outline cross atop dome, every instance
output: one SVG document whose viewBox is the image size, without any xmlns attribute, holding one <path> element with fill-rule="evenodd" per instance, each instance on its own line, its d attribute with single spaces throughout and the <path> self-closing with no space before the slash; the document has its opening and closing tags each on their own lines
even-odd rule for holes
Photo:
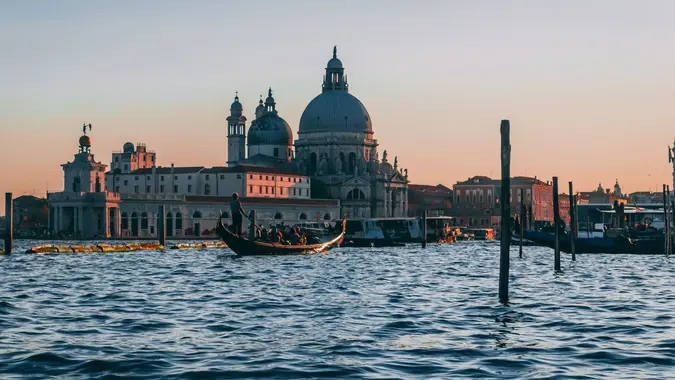
<svg viewBox="0 0 675 380">
<path fill-rule="evenodd" d="M 336 44 L 333 49 L 333 57 L 334 59 L 337 58 L 337 49 Z"/>
</svg>

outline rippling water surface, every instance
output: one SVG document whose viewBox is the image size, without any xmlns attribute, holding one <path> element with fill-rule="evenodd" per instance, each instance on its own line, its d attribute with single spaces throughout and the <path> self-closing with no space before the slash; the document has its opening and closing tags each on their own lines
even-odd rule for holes
<svg viewBox="0 0 675 380">
<path fill-rule="evenodd" d="M 553 273 L 552 250 L 526 246 L 522 260 L 513 249 L 511 263 L 511 305 L 503 306 L 497 300 L 499 246 L 495 243 L 465 242 L 447 245 L 388 249 L 336 249 L 325 255 L 237 258 L 228 250 L 33 255 L 18 254 L 0 259 L 0 379 L 60 377 L 65 379 L 92 378 L 341 378 L 675 378 L 675 306 L 673 260 L 662 256 L 579 256 L 576 264 L 563 255 L 563 273 Z M 20 241 L 18 250 L 36 242 Z"/>
</svg>

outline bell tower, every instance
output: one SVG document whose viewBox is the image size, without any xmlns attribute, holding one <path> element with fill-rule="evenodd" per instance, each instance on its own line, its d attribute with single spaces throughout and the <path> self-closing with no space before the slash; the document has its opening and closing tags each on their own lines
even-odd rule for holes
<svg viewBox="0 0 675 380">
<path fill-rule="evenodd" d="M 228 143 L 228 157 L 227 164 L 229 167 L 236 166 L 238 162 L 246 158 L 245 154 L 246 142 L 246 117 L 242 115 L 243 107 L 239 101 L 238 94 L 236 92 L 235 97 L 230 109 L 230 115 L 227 119 L 228 129 L 228 133 L 227 137 Z"/>
</svg>

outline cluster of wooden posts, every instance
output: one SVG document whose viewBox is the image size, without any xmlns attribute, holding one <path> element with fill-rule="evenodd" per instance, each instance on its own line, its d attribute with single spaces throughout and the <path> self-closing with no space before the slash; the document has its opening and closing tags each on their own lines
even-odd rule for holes
<svg viewBox="0 0 675 380">
<path fill-rule="evenodd" d="M 675 215 L 675 200 L 670 198 L 670 189 L 669 185 L 663 184 L 663 196 L 664 218 L 664 233 L 666 238 L 664 240 L 664 251 L 667 256 L 673 253 L 673 240 L 674 236 L 673 232 L 673 228 L 670 227 L 673 222 L 673 215 Z"/>
</svg>

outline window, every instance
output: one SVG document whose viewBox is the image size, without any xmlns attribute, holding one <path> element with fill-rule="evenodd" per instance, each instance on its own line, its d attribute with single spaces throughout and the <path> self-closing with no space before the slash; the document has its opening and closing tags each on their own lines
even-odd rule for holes
<svg viewBox="0 0 675 380">
<path fill-rule="evenodd" d="M 262 186 L 259 186 L 259 193 L 263 194 L 262 193 Z"/>
<path fill-rule="evenodd" d="M 151 186 L 147 185 L 149 186 L 146 186 L 146 193 L 151 193 Z"/>
<path fill-rule="evenodd" d="M 279 179 L 282 183 L 284 178 L 282 177 L 281 177 Z"/>
<path fill-rule="evenodd" d="M 175 216 L 175 229 L 178 230 L 182 230 L 183 226 L 183 222 L 182 215 L 180 212 L 177 212 Z"/>
<path fill-rule="evenodd" d="M 294 188 L 292 188 L 292 195 L 295 196 L 296 194 L 296 189 Z"/>
<path fill-rule="evenodd" d="M 269 180 L 269 176 L 265 176 L 267 177 L 264 179 Z"/>
<path fill-rule="evenodd" d="M 123 230 L 127 230 L 129 227 L 128 213 L 121 213 L 121 229 Z"/>
<path fill-rule="evenodd" d="M 219 177 L 221 180 L 225 179 L 225 177 L 222 173 Z M 239 178 L 241 178 L 241 175 L 236 176 Z"/>
<path fill-rule="evenodd" d="M 178 176 L 174 176 L 174 180 L 178 180 Z"/>
<path fill-rule="evenodd" d="M 483 195 L 484 194 L 482 190 L 481 190 L 479 194 L 479 202 L 482 203 L 483 203 L 484 200 Z"/>
<path fill-rule="evenodd" d="M 275 212 L 274 219 L 278 220 L 283 219 L 283 214 L 279 212 L 277 212 L 276 214 Z"/>
<path fill-rule="evenodd" d="M 174 193 L 178 193 L 178 185 L 174 185 L 173 187 L 173 191 Z"/>
<path fill-rule="evenodd" d="M 126 186 L 128 185 L 128 181 L 126 180 L 125 179 L 123 183 L 125 187 Z"/>
<path fill-rule="evenodd" d="M 283 189 L 281 186 L 279 189 L 279 195 L 283 195 Z"/>
<path fill-rule="evenodd" d="M 209 184 L 205 184 L 204 189 L 204 195 L 210 195 L 211 191 L 210 190 L 210 186 Z"/>
<path fill-rule="evenodd" d="M 249 179 L 253 179 L 253 175 L 251 175 L 250 174 Z"/>
<path fill-rule="evenodd" d="M 470 203 L 471 200 L 470 196 L 470 192 L 469 191 L 465 191 L 466 197 L 466 202 L 469 203 Z"/>
<path fill-rule="evenodd" d="M 136 180 L 139 180 L 139 178 L 140 177 L 136 176 L 135 175 L 134 180 L 138 181 Z"/>
<path fill-rule="evenodd" d="M 305 220 L 307 219 L 307 215 L 305 213 L 301 213 L 299 217 L 300 220 Z"/>
<path fill-rule="evenodd" d="M 151 176 L 146 176 L 146 180 L 151 180 Z"/>
<path fill-rule="evenodd" d="M 164 181 L 164 176 L 160 176 L 160 181 Z"/>
<path fill-rule="evenodd" d="M 127 171 L 128 169 L 128 164 L 124 164 L 124 170 Z"/>
<path fill-rule="evenodd" d="M 117 155 L 114 160 L 116 162 L 120 161 L 119 160 L 119 158 Z"/>
<path fill-rule="evenodd" d="M 366 199 L 365 194 L 359 189 L 352 189 L 347 195 L 347 199 L 350 200 L 362 200 Z M 308 190 L 307 190 L 308 192 L 310 191 Z"/>
<path fill-rule="evenodd" d="M 119 193 L 120 192 L 120 188 L 118 185 L 115 190 L 115 192 Z"/>
<path fill-rule="evenodd" d="M 253 186 L 251 185 L 249 185 L 249 192 L 252 193 L 253 193 Z"/>
<path fill-rule="evenodd" d="M 262 175 L 261 176 L 260 174 L 259 179 L 262 180 Z"/>
<path fill-rule="evenodd" d="M 147 212 L 143 212 L 141 215 L 141 229 L 146 230 L 148 229 L 148 216 Z"/>
<path fill-rule="evenodd" d="M 274 156 L 277 157 L 279 156 L 279 148 L 274 148 Z"/>
<path fill-rule="evenodd" d="M 205 179 L 208 180 L 210 179 L 210 175 L 208 174 L 206 174 Z"/>
<path fill-rule="evenodd" d="M 137 185 L 135 186 L 134 187 L 134 191 L 135 193 L 139 193 L 139 186 Z"/>
<path fill-rule="evenodd" d="M 188 180 L 191 180 L 192 178 L 192 176 L 190 175 L 188 175 Z"/>
<path fill-rule="evenodd" d="M 187 192 L 190 193 L 192 192 L 192 185 L 188 185 L 187 188 Z"/>
<path fill-rule="evenodd" d="M 165 189 L 164 191 L 164 185 L 160 185 L 160 192 L 163 193 L 164 193 Z"/>
<path fill-rule="evenodd" d="M 269 190 L 268 186 L 265 186 L 265 192 L 267 195 Z"/>
<path fill-rule="evenodd" d="M 237 179 L 242 179 L 242 175 L 241 174 L 237 174 L 237 178 L 236 176 Z M 220 179 L 224 179 L 224 176 L 220 176 L 223 177 Z"/>
</svg>

